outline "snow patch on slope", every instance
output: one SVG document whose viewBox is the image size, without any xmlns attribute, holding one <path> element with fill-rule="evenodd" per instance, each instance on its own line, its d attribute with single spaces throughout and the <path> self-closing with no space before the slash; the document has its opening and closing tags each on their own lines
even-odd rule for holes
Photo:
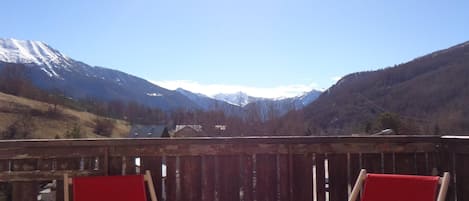
<svg viewBox="0 0 469 201">
<path fill-rule="evenodd" d="M 159 93 L 146 93 L 147 96 L 156 97 L 160 97 L 164 95 L 160 93 Z"/>
</svg>

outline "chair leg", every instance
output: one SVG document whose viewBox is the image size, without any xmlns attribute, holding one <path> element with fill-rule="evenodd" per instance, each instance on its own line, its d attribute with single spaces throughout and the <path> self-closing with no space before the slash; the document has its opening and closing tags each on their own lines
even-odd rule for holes
<svg viewBox="0 0 469 201">
<path fill-rule="evenodd" d="M 357 198 L 362 187 L 362 184 L 366 176 L 366 171 L 365 169 L 361 169 L 361 170 L 354 186 L 349 198 L 349 201 L 356 201 Z"/>
<path fill-rule="evenodd" d="M 70 197 L 69 191 L 69 187 L 68 174 L 64 174 L 64 178 L 63 182 L 64 188 L 64 201 L 69 201 L 69 195 Z"/>
<path fill-rule="evenodd" d="M 149 170 L 146 170 L 145 173 L 145 180 L 147 183 L 150 195 L 151 200 L 153 201 L 157 201 L 157 199 L 155 191 L 154 186 L 152 179 L 151 174 Z"/>
<path fill-rule="evenodd" d="M 438 194 L 437 201 L 444 201 L 446 197 L 448 187 L 450 180 L 450 176 L 449 172 L 444 172 L 441 182 L 440 189 Z"/>
</svg>

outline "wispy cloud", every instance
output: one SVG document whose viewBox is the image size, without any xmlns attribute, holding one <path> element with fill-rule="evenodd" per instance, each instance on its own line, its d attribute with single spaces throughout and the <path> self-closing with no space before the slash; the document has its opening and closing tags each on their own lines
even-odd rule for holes
<svg viewBox="0 0 469 201">
<path fill-rule="evenodd" d="M 269 87 L 255 87 L 239 85 L 213 84 L 203 84 L 195 81 L 189 80 L 168 80 L 164 81 L 150 81 L 153 83 L 162 87 L 172 90 L 174 90 L 178 88 L 182 88 L 196 93 L 201 93 L 210 96 L 220 93 L 235 93 L 241 91 L 249 95 L 257 97 L 271 98 L 288 97 L 293 97 L 312 90 L 312 89 L 316 89 L 318 85 L 314 83 L 306 84 L 298 84 L 281 86 Z"/>
</svg>

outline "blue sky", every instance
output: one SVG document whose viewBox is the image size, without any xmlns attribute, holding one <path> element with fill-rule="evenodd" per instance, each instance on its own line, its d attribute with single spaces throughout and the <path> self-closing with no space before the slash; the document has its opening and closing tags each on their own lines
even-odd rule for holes
<svg viewBox="0 0 469 201">
<path fill-rule="evenodd" d="M 416 57 L 469 40 L 469 1 L 395 0 L 339 0 L 318 1 L 310 0 L 78 0 L 74 1 L 52 0 L 7 0 L 2 2 L 0 37 L 43 41 L 73 58 L 89 64 L 117 69 L 149 80 L 168 88 L 182 86 L 190 90 L 209 94 L 242 90 L 254 95 L 267 97 L 292 96 L 308 90 L 328 88 L 340 77 L 352 72 L 377 69 L 408 61 Z"/>
</svg>

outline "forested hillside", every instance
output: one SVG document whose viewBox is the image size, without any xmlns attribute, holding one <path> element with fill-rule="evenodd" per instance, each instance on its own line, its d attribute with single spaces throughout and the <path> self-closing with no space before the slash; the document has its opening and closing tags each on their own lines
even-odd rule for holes
<svg viewBox="0 0 469 201">
<path fill-rule="evenodd" d="M 354 73 L 347 75 L 325 92 L 314 102 L 304 109 L 306 128 L 308 132 L 316 134 L 332 134 L 373 133 L 390 126 L 397 132 L 403 134 L 469 134 L 469 41 L 462 44 L 415 59 L 409 62 L 375 71 Z"/>
</svg>

